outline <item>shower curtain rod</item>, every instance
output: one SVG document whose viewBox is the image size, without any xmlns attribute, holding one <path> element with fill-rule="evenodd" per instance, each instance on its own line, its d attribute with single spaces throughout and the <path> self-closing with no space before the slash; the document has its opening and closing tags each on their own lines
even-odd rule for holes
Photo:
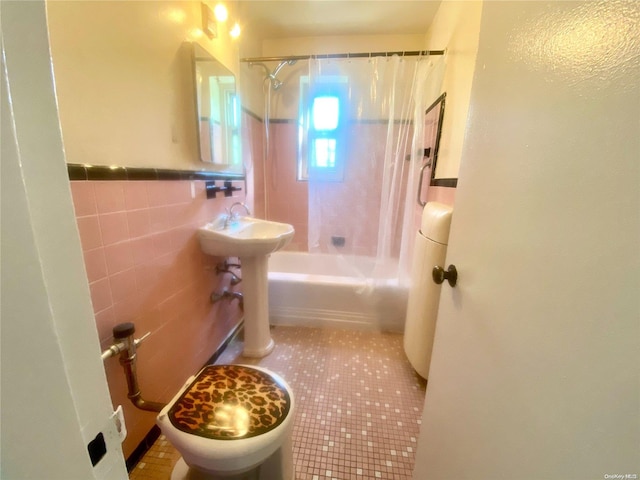
<svg viewBox="0 0 640 480">
<path fill-rule="evenodd" d="M 444 55 L 446 51 L 444 50 L 424 50 L 420 51 L 399 51 L 379 52 L 357 53 L 345 53 L 323 54 L 302 55 L 282 56 L 241 58 L 239 61 L 252 63 L 274 61 L 288 61 L 314 59 L 368 58 L 377 57 L 388 57 L 394 55 L 402 56 L 439 55 Z"/>
</svg>

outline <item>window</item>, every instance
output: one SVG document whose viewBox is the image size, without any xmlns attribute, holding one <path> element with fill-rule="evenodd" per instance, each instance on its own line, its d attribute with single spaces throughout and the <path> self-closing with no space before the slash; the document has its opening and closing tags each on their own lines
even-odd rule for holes
<svg viewBox="0 0 640 480">
<path fill-rule="evenodd" d="M 320 77 L 312 88 L 307 77 L 303 77 L 301 81 L 299 123 L 298 174 L 298 180 L 314 179 L 332 181 L 341 181 L 343 177 L 344 163 L 345 139 L 344 133 L 345 125 L 344 113 L 346 108 L 346 77 Z"/>
<path fill-rule="evenodd" d="M 242 165 L 240 121 L 240 104 L 238 96 L 234 90 L 227 90 L 225 93 L 225 105 L 226 123 L 225 142 L 227 146 L 228 158 L 229 165 Z"/>
<path fill-rule="evenodd" d="M 321 96 L 313 98 L 312 109 L 312 126 L 310 134 L 312 138 L 310 156 L 312 169 L 334 169 L 336 166 L 336 156 L 337 130 L 339 122 L 339 98 L 335 96 Z"/>
</svg>

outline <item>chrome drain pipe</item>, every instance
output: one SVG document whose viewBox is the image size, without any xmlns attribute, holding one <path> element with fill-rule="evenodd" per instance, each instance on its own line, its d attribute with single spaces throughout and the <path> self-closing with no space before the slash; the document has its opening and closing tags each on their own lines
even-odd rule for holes
<svg viewBox="0 0 640 480">
<path fill-rule="evenodd" d="M 230 263 L 226 260 L 225 261 L 216 265 L 215 270 L 217 275 L 228 273 L 231 277 L 230 285 L 234 286 L 238 284 L 243 280 L 239 276 L 229 269 L 232 268 L 240 268 L 241 266 L 240 264 Z"/>
<path fill-rule="evenodd" d="M 113 356 L 120 355 L 119 361 L 124 370 L 128 388 L 128 397 L 137 408 L 147 411 L 159 412 L 164 408 L 166 404 L 143 400 L 137 380 L 136 359 L 137 355 L 136 350 L 139 344 L 151 334 L 148 332 L 139 339 L 134 339 L 135 327 L 133 323 L 127 322 L 116 325 L 113 329 L 114 344 L 102 353 L 102 357 L 103 361 Z"/>
</svg>

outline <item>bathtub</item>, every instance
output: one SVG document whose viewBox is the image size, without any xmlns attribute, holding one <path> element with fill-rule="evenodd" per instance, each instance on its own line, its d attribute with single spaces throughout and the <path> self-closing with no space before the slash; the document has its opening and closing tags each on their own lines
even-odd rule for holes
<svg viewBox="0 0 640 480">
<path fill-rule="evenodd" d="M 374 268 L 374 259 L 367 257 L 350 257 L 356 266 L 345 265 L 344 259 L 337 255 L 279 251 L 270 256 L 268 278 L 270 324 L 277 325 L 327 327 L 402 332 L 404 327 L 408 290 L 407 286 L 400 284 L 397 279 L 385 278 L 372 282 L 364 276 Z"/>
</svg>

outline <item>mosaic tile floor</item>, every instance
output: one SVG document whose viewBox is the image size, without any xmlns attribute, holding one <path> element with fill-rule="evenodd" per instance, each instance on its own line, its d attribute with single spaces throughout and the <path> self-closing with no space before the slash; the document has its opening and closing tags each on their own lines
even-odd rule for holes
<svg viewBox="0 0 640 480">
<path fill-rule="evenodd" d="M 411 479 L 415 456 L 426 383 L 415 373 L 405 357 L 400 334 L 280 326 L 271 329 L 276 345 L 274 351 L 262 360 L 242 357 L 242 339 L 232 341 L 216 363 L 232 363 L 263 366 L 279 374 L 289 383 L 296 396 L 296 408 L 293 437 L 296 480 L 345 479 Z M 171 469 L 179 457 L 162 435 L 131 473 L 130 480 L 169 480 Z"/>
</svg>

